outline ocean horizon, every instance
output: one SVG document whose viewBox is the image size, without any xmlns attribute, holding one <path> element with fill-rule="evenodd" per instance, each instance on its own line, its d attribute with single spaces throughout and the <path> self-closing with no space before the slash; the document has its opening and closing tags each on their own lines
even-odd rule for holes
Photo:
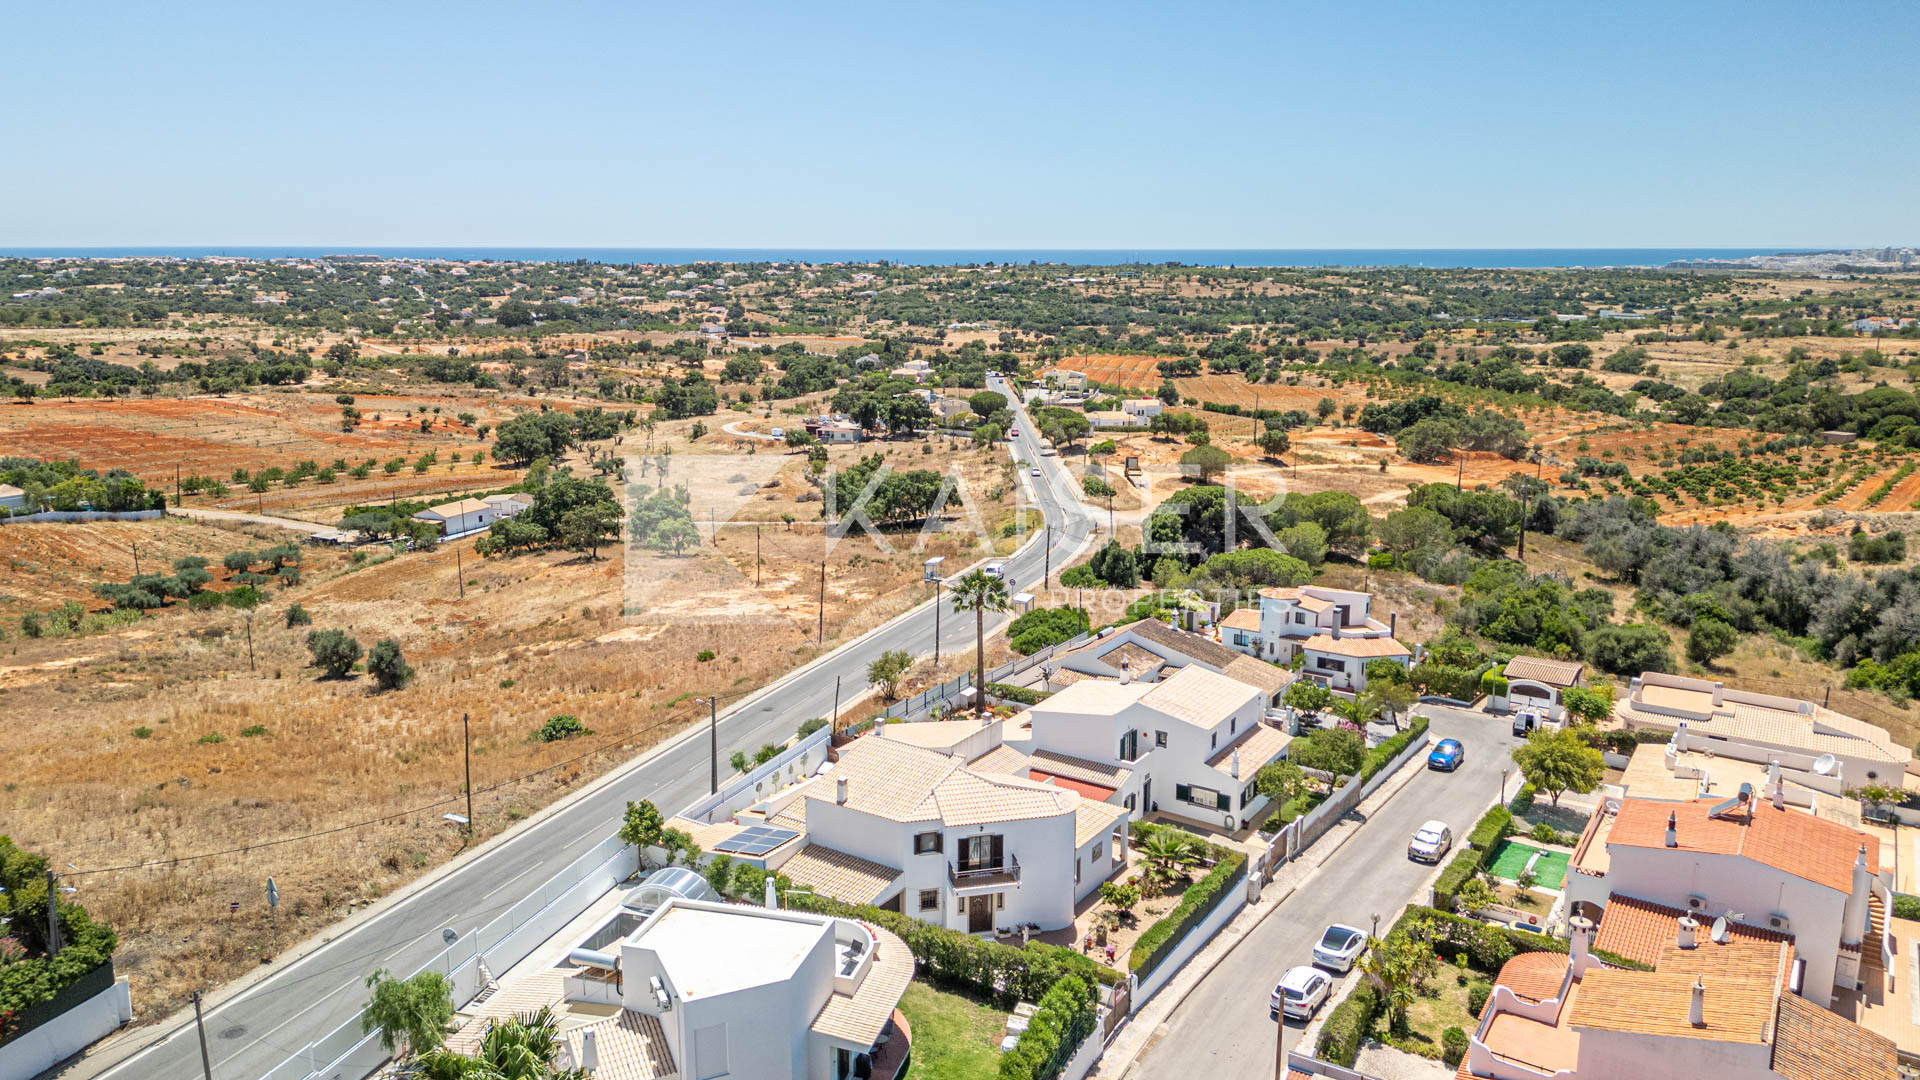
<svg viewBox="0 0 1920 1080">
<path fill-rule="evenodd" d="M 343 245 L 0 247 L 0 258 L 197 258 L 298 259 L 350 256 L 421 260 L 683 265 L 693 263 L 888 263 L 919 266 L 998 265 L 1122 266 L 1175 264 L 1200 267 L 1416 267 L 1449 269 L 1659 267 L 1678 262 L 1733 259 L 1822 249 L 1674 247 L 1669 248 L 1213 249 L 974 249 L 420 246 Z"/>
</svg>

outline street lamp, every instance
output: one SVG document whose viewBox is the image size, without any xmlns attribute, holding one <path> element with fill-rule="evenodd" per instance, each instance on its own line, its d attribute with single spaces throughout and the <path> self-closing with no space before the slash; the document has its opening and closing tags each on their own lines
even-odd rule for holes
<svg viewBox="0 0 1920 1080">
<path fill-rule="evenodd" d="M 1507 780 L 1508 770 L 1504 767 L 1501 771 L 1501 778 L 1498 802 L 1506 802 L 1505 787 Z"/>
<path fill-rule="evenodd" d="M 695 698 L 696 703 L 704 702 L 710 706 L 710 794 L 717 793 L 718 787 L 717 752 L 717 697 Z"/>
</svg>

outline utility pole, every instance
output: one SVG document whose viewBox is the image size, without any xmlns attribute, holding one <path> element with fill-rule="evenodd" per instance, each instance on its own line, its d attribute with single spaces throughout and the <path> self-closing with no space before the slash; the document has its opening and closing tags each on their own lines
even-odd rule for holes
<svg viewBox="0 0 1920 1080">
<path fill-rule="evenodd" d="M 840 699 L 841 677 L 836 675 L 833 710 L 830 725 L 830 731 L 837 731 L 837 722 L 838 704 Z"/>
<path fill-rule="evenodd" d="M 817 639 L 817 648 L 824 645 L 824 594 L 826 574 L 826 562 L 823 557 L 820 566 Z"/>
<path fill-rule="evenodd" d="M 1458 462 L 1458 468 L 1456 484 L 1456 491 L 1462 490 L 1464 470 L 1464 453 L 1460 448 L 1455 448 L 1454 452 Z"/>
<path fill-rule="evenodd" d="M 717 793 L 718 784 L 717 761 L 718 746 L 717 741 L 717 696 L 712 696 L 707 699 L 710 709 L 710 793 Z"/>
<path fill-rule="evenodd" d="M 212 1074 L 202 1010 L 202 992 L 196 989 L 193 993 L 192 998 L 194 1006 L 196 1026 L 198 1033 L 205 1080 L 212 1080 Z"/>
<path fill-rule="evenodd" d="M 762 567 L 761 554 L 761 526 L 757 523 L 755 527 L 756 547 L 756 588 L 761 587 L 761 571 Z"/>
<path fill-rule="evenodd" d="M 463 564 L 457 543 L 454 547 L 456 558 L 456 573 L 459 580 L 459 597 L 464 600 L 464 581 Z"/>
<path fill-rule="evenodd" d="M 63 948 L 57 909 L 57 900 L 58 894 L 56 874 L 49 868 L 46 874 L 48 901 L 47 950 L 49 958 L 56 957 Z"/>
<path fill-rule="evenodd" d="M 138 547 L 137 543 L 133 543 L 131 547 L 134 564 L 134 569 L 136 578 L 140 574 Z"/>
<path fill-rule="evenodd" d="M 1051 537 L 1051 525 L 1047 523 L 1043 551 L 1044 558 L 1043 589 L 1050 588 L 1050 559 Z"/>
<path fill-rule="evenodd" d="M 937 668 L 940 661 L 940 613 L 942 581 L 936 577 L 935 619 L 934 652 L 934 661 Z"/>
<path fill-rule="evenodd" d="M 471 756 L 470 715 L 463 712 L 463 752 L 465 776 L 465 789 L 467 809 L 467 820 L 466 829 L 470 840 L 473 830 L 473 792 L 471 774 Z"/>
<path fill-rule="evenodd" d="M 176 462 L 176 506 L 180 505 L 181 499 L 181 486 L 179 464 Z"/>
<path fill-rule="evenodd" d="M 1530 490 L 1523 488 L 1522 497 L 1522 507 L 1517 558 L 1524 562 L 1528 505 Z"/>
</svg>

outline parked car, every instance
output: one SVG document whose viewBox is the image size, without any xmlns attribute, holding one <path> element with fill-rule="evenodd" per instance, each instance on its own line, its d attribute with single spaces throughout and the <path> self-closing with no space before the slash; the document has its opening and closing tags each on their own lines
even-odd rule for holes
<svg viewBox="0 0 1920 1080">
<path fill-rule="evenodd" d="M 1459 740 L 1448 738 L 1438 742 L 1428 756 L 1428 766 L 1433 769 L 1448 771 L 1454 771 L 1464 762 L 1464 748 Z"/>
<path fill-rule="evenodd" d="M 1429 820 L 1417 830 L 1408 847 L 1408 857 L 1417 861 L 1437 863 L 1449 853 L 1453 842 L 1451 831 L 1445 823 L 1437 820 Z"/>
<path fill-rule="evenodd" d="M 1368 934 L 1361 929 L 1343 924 L 1333 924 L 1327 928 L 1313 950 L 1313 964 L 1338 973 L 1350 972 L 1357 959 L 1367 946 Z"/>
<path fill-rule="evenodd" d="M 1326 973 L 1309 966 L 1298 966 L 1288 970 L 1274 989 L 1270 1001 L 1270 1018 L 1277 1020 L 1282 1016 L 1304 1020 L 1310 1019 L 1330 995 L 1333 981 Z"/>
<path fill-rule="evenodd" d="M 770 430 L 770 435 L 775 438 L 783 438 L 786 434 L 784 428 L 776 427 Z"/>
<path fill-rule="evenodd" d="M 1512 730 L 1512 735 L 1523 737 L 1529 735 L 1539 723 L 1539 716 L 1532 712 L 1518 712 L 1513 715 Z"/>
</svg>

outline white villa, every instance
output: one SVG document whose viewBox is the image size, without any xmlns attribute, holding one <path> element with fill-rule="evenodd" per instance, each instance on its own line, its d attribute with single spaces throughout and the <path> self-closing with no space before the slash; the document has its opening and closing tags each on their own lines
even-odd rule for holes
<svg viewBox="0 0 1920 1080">
<path fill-rule="evenodd" d="M 1222 625 L 1223 638 L 1230 647 L 1261 659 L 1287 665 L 1304 652 L 1307 662 L 1302 671 L 1337 689 L 1357 691 L 1365 687 L 1364 666 L 1371 659 L 1391 659 L 1403 664 L 1411 662 L 1412 653 L 1393 638 L 1398 616 L 1391 614 L 1385 623 L 1372 616 L 1370 593 L 1309 585 L 1298 587 L 1271 587 L 1260 590 L 1257 623 L 1249 608 L 1230 614 Z"/>
<path fill-rule="evenodd" d="M 1181 630 L 1150 618 L 1112 629 L 1081 648 L 1054 659 L 1048 687 L 1059 687 L 1088 678 L 1149 682 L 1158 681 L 1183 668 L 1196 665 L 1263 690 L 1269 705 L 1276 704 L 1295 676 L 1287 669 L 1244 655 L 1201 634 Z"/>
</svg>

